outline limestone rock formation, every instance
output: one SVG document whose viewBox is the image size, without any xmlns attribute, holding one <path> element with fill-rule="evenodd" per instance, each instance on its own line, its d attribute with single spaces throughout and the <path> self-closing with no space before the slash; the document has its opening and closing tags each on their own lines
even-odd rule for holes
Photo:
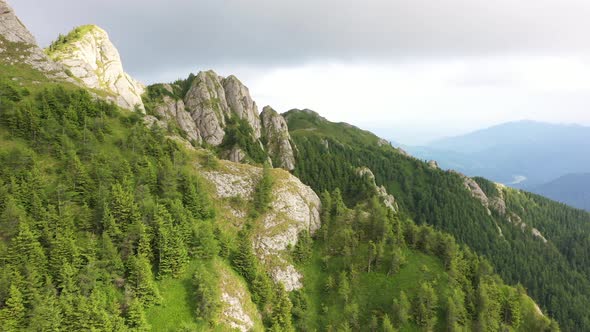
<svg viewBox="0 0 590 332">
<path fill-rule="evenodd" d="M 195 76 L 191 76 L 183 83 L 178 83 L 174 86 L 167 84 L 151 86 L 165 96 L 157 100 L 153 112 L 167 120 L 176 119 L 180 128 L 185 131 L 190 140 L 199 144 L 203 142 L 212 146 L 218 146 L 222 144 L 230 126 L 236 126 L 241 134 L 245 133 L 242 127 L 246 123 L 251 129 L 251 135 L 247 138 L 267 152 L 269 156 L 269 162 L 274 162 L 275 166 L 290 170 L 295 168 L 294 145 L 291 140 L 285 119 L 270 107 L 265 107 L 265 111 L 259 114 L 258 109 L 247 88 L 234 76 L 224 78 L 210 70 L 200 72 Z M 222 151 L 221 156 L 226 159 L 236 162 L 246 160 L 248 147 L 235 145 L 236 146 L 225 147 L 226 151 Z M 178 92 L 186 88 L 186 93 L 181 97 Z M 174 102 L 174 98 L 184 100 Z M 266 141 L 266 147 L 261 141 Z M 238 119 L 243 122 L 236 123 Z M 239 136 L 239 140 L 245 139 Z"/>
<path fill-rule="evenodd" d="M 429 160 L 431 161 L 428 161 L 428 166 L 433 169 L 439 169 L 439 165 L 438 165 L 437 161 L 433 160 Z"/>
<path fill-rule="evenodd" d="M 237 330 L 243 332 L 259 330 L 262 325 L 262 319 L 255 305 L 252 301 L 247 286 L 243 280 L 232 271 L 230 267 L 216 262 L 214 265 L 218 275 L 219 288 L 221 291 L 221 312 L 220 323 L 230 327 L 232 331 Z"/>
<path fill-rule="evenodd" d="M 6 0 L 0 0 L 0 61 L 13 65 L 17 63 L 24 63 L 44 73 L 48 78 L 61 80 L 72 81 L 66 74 L 64 68 L 50 60 L 38 46 L 34 37 L 17 17 L 12 9 L 8 4 Z"/>
<path fill-rule="evenodd" d="M 132 110 L 137 106 L 141 111 L 145 111 L 141 97 L 145 88 L 142 84 L 131 77 L 124 71 L 120 56 L 118 51 L 109 39 L 108 34 L 102 29 L 92 24 L 74 29 L 68 36 L 61 38 L 49 47 L 47 52 L 51 59 L 65 66 L 77 80 L 87 87 L 105 92 L 121 107 Z"/>
<path fill-rule="evenodd" d="M 221 82 L 222 78 L 212 71 L 200 72 L 193 81 L 191 86 L 184 98 L 186 109 L 190 114 L 203 141 L 214 146 L 221 144 L 224 136 L 225 118 L 229 113 L 229 109 L 225 96 L 225 92 Z"/>
<path fill-rule="evenodd" d="M 470 192 L 472 196 L 480 202 L 486 209 L 489 215 L 491 215 L 490 206 L 488 197 L 475 180 L 461 173 L 454 171 L 450 171 L 456 174 L 463 179 L 463 184 L 466 189 Z"/>
<path fill-rule="evenodd" d="M 243 161 L 246 157 L 246 153 L 240 148 L 238 146 L 234 146 L 233 148 L 229 150 L 222 153 L 222 158 L 233 162 L 237 162 L 238 163 Z"/>
<path fill-rule="evenodd" d="M 167 96 L 164 96 L 162 103 L 155 107 L 154 112 L 164 119 L 169 120 L 174 120 L 185 133 L 186 133 L 189 140 L 199 144 L 201 143 L 201 137 L 194 121 L 191 117 L 189 113 L 185 110 L 185 106 L 183 100 L 175 100 Z"/>
<path fill-rule="evenodd" d="M 287 124 L 284 118 L 269 106 L 265 106 L 260 116 L 262 124 L 263 137 L 265 138 L 267 151 L 270 156 L 276 161 L 276 166 L 289 170 L 293 170 L 295 167 L 295 159 L 293 151 L 293 147 Z"/>
<path fill-rule="evenodd" d="M 258 257 L 264 264 L 275 281 L 283 284 L 288 291 L 301 288 L 301 275 L 290 262 L 290 256 L 287 249 L 297 243 L 300 231 L 306 230 L 313 234 L 321 227 L 320 214 L 321 203 L 319 198 L 313 190 L 304 184 L 297 178 L 284 170 L 274 169 L 272 173 L 275 180 L 273 187 L 273 197 L 269 211 L 263 215 L 254 227 L 253 246 Z M 220 161 L 220 166 L 214 170 L 202 169 L 202 174 L 215 188 L 217 199 L 223 204 L 228 204 L 224 210 L 229 213 L 223 216 L 230 223 L 240 227 L 247 212 L 246 208 L 247 204 L 239 203 L 232 205 L 232 202 L 239 202 L 245 199 L 250 199 L 255 188 L 262 175 L 262 168 L 225 161 Z"/>
<path fill-rule="evenodd" d="M 232 113 L 241 119 L 245 119 L 252 128 L 254 132 L 254 138 L 259 139 L 261 135 L 261 126 L 258 109 L 256 104 L 251 97 L 248 88 L 241 83 L 235 76 L 231 75 L 226 78 L 222 82 L 225 93 L 228 106 Z"/>
<path fill-rule="evenodd" d="M 204 72 L 200 72 L 193 81 L 191 86 L 184 99 L 187 111 L 189 111 L 198 129 L 203 140 L 209 144 L 216 146 L 222 143 L 225 134 L 224 129 L 228 118 L 235 116 L 240 119 L 244 119 L 253 129 L 253 140 L 258 140 L 261 135 L 261 125 L 257 107 L 250 95 L 248 88 L 243 85 L 235 76 L 230 76 L 226 78 L 219 76 L 214 71 L 208 71 Z"/>
<path fill-rule="evenodd" d="M 367 176 L 369 181 L 371 182 L 371 186 L 374 187 L 376 193 L 386 207 L 395 212 L 397 211 L 398 207 L 396 202 L 394 196 L 389 194 L 384 186 L 377 186 L 373 172 L 367 167 L 361 167 L 356 170 L 358 176 L 362 177 Z"/>
<path fill-rule="evenodd" d="M 520 228 L 523 233 L 527 230 L 528 226 L 524 221 L 522 221 L 521 217 L 516 214 L 512 212 L 508 214 L 507 219 L 510 223 Z M 548 241 L 539 230 L 531 226 L 530 230 L 531 234 L 545 243 L 549 242 Z"/>
</svg>

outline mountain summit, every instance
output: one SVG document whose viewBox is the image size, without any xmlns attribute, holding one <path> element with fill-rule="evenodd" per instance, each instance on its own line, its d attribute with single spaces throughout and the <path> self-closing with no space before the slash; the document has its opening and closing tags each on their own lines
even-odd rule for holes
<svg viewBox="0 0 590 332">
<path fill-rule="evenodd" d="M 141 97 L 145 89 L 144 85 L 133 78 L 124 71 L 119 52 L 110 40 L 107 32 L 95 25 L 84 25 L 76 28 L 65 36 L 62 35 L 45 50 L 52 60 L 63 65 L 75 79 L 87 87 L 101 91 L 113 96 L 118 105 L 127 109 L 133 109 L 137 106 L 143 113 L 145 109 Z"/>
<path fill-rule="evenodd" d="M 63 67 L 49 60 L 43 52 L 37 45 L 35 38 L 16 16 L 13 10 L 5 0 L 0 0 L 0 63 L 12 66 L 15 65 L 25 65 L 44 73 L 47 77 L 54 79 L 67 80 L 68 78 Z"/>
</svg>

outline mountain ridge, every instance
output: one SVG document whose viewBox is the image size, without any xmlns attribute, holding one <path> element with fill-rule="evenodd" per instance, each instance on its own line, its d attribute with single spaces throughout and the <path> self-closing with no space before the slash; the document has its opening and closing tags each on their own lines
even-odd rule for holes
<svg viewBox="0 0 590 332">
<path fill-rule="evenodd" d="M 507 220 L 495 218 L 465 185 L 462 175 L 448 174 L 408 156 L 375 135 L 348 124 L 332 123 L 309 111 L 291 111 L 282 116 L 268 108 L 261 116 L 246 87 L 234 77 L 221 78 L 213 72 L 203 72 L 170 84 L 148 86 L 143 98 L 147 114 L 125 110 L 83 89 L 56 83 L 38 91 L 25 83 L 2 79 L 1 88 L 13 91 L 12 96 L 1 95 L 3 110 L 0 114 L 0 151 L 0 326 L 9 332 L 23 329 L 128 330 L 170 329 L 169 323 L 186 330 L 214 329 L 221 323 L 242 331 L 271 329 L 283 331 L 317 329 L 359 330 L 363 328 L 447 330 L 476 329 L 486 330 L 557 331 L 559 326 L 537 309 L 524 288 L 507 286 L 493 271 L 479 246 L 476 253 L 465 246 L 466 233 L 440 224 L 441 217 L 426 214 L 423 203 L 438 185 L 456 194 L 442 220 L 454 217 L 454 203 L 464 202 L 466 225 L 477 225 L 480 233 L 497 236 L 500 221 L 507 241 L 512 236 L 540 250 L 560 243 L 558 234 L 542 221 L 530 218 L 520 211 L 524 223 L 510 226 Z M 499 194 L 483 179 L 475 183 L 489 200 Z M 277 160 L 284 165 L 294 161 L 293 174 L 269 167 Z M 503 201 L 515 212 L 514 193 L 505 190 Z M 527 231 L 534 226 L 548 238 L 549 245 Z M 391 183 L 390 178 L 400 172 L 412 183 Z M 365 145 L 370 161 L 361 155 L 347 149 Z M 204 115 L 209 127 L 198 127 Z M 549 314 L 565 315 L 551 306 Z M 190 137 L 200 137 L 202 142 L 188 142 Z M 229 161 L 217 160 L 229 152 Z M 542 300 L 537 289 L 531 291 Z"/>
</svg>

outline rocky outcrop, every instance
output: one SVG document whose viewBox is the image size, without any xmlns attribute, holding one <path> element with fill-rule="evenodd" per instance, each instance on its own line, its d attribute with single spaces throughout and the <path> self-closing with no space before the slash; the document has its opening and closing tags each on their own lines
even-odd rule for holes
<svg viewBox="0 0 590 332">
<path fill-rule="evenodd" d="M 235 76 L 221 77 L 211 70 L 200 72 L 192 78 L 187 92 L 183 97 L 182 104 L 178 101 L 174 102 L 169 96 L 162 97 L 154 111 L 161 117 L 168 119 L 176 118 L 180 128 L 184 130 L 189 138 L 197 143 L 205 143 L 212 146 L 218 146 L 223 143 L 229 125 L 241 127 L 245 122 L 252 130 L 249 139 L 268 153 L 270 163 L 274 162 L 275 166 L 290 170 L 295 169 L 294 144 L 291 140 L 285 119 L 270 107 L 266 106 L 262 113 L 258 115 L 258 109 L 251 97 L 248 89 Z M 250 151 L 247 146 L 236 146 L 228 147 L 220 155 L 225 159 L 233 161 L 240 161 L 249 160 L 245 151 Z M 162 88 L 173 97 L 174 91 L 183 90 L 180 86 L 173 87 L 168 84 L 164 84 L 157 88 Z M 178 111 L 183 107 L 185 112 Z M 237 119 L 244 122 L 236 123 Z M 240 128 L 239 133 L 245 132 Z M 186 112 L 192 121 L 187 118 Z M 265 146 L 262 141 L 266 142 Z"/>
<path fill-rule="evenodd" d="M 289 170 L 293 170 L 295 167 L 295 159 L 293 151 L 293 147 L 287 124 L 284 118 L 269 106 L 265 106 L 260 116 L 262 124 L 262 135 L 266 142 L 266 148 L 268 153 L 275 162 L 276 166 Z"/>
<path fill-rule="evenodd" d="M 428 161 L 428 166 L 433 169 L 439 169 L 439 165 L 438 165 L 437 161 L 433 160 L 429 160 L 431 161 Z"/>
<path fill-rule="evenodd" d="M 397 211 L 397 204 L 395 200 L 394 196 L 389 194 L 384 186 L 377 186 L 373 172 L 367 167 L 361 167 L 356 170 L 358 176 L 362 177 L 366 176 L 377 195 L 385 206 L 394 212 Z"/>
<path fill-rule="evenodd" d="M 201 137 L 195 123 L 191 117 L 190 113 L 185 110 L 185 106 L 183 100 L 176 100 L 164 95 L 162 103 L 155 107 L 154 112 L 164 119 L 176 121 L 178 125 L 187 135 L 188 141 L 193 141 L 197 144 L 201 144 Z"/>
<path fill-rule="evenodd" d="M 190 114 L 203 141 L 211 145 L 216 146 L 222 143 L 224 135 L 225 119 L 229 114 L 229 110 L 225 96 L 225 92 L 222 85 L 221 79 L 214 71 L 208 71 L 204 72 L 200 72 L 193 81 L 191 86 L 184 98 L 186 109 Z"/>
<path fill-rule="evenodd" d="M 411 155 L 406 151 L 400 147 L 396 148 L 396 150 L 402 155 L 406 157 L 411 157 Z"/>
<path fill-rule="evenodd" d="M 63 67 L 50 60 L 38 46 L 34 37 L 17 17 L 12 9 L 8 4 L 6 0 L 0 0 L 0 61 L 12 65 L 20 63 L 24 63 L 39 71 L 43 72 L 48 78 L 68 81 L 72 81 L 67 75 Z"/>
<path fill-rule="evenodd" d="M 246 157 L 246 153 L 240 148 L 238 146 L 234 146 L 232 149 L 223 152 L 221 157 L 224 159 L 234 162 L 238 163 L 243 161 Z"/>
<path fill-rule="evenodd" d="M 507 220 L 512 224 L 520 228 L 523 233 L 529 228 L 527 224 L 523 221 L 522 221 L 521 217 L 516 214 L 512 212 L 510 212 L 507 216 Z M 539 230 L 533 227 L 530 227 L 530 231 L 533 236 L 539 239 L 545 243 L 549 242 L 548 241 Z"/>
<path fill-rule="evenodd" d="M 306 230 L 312 234 L 320 228 L 320 213 L 321 203 L 319 198 L 312 189 L 305 185 L 296 177 L 283 170 L 276 169 L 272 170 L 274 180 L 273 189 L 273 197 L 269 211 L 259 218 L 254 226 L 253 247 L 259 258 L 264 264 L 275 281 L 283 284 L 288 291 L 301 288 L 301 275 L 290 262 L 290 255 L 287 249 L 296 244 L 301 231 Z M 226 204 L 224 211 L 229 213 L 224 216 L 230 224 L 234 224 L 240 228 L 243 224 L 243 216 L 248 214 L 247 204 L 239 203 L 246 199 L 250 199 L 254 190 L 262 175 L 262 168 L 224 161 L 220 161 L 220 166 L 214 170 L 202 169 L 202 174 L 215 188 L 217 198 L 222 204 Z"/>
<path fill-rule="evenodd" d="M 206 71 L 198 74 L 193 81 L 191 86 L 184 98 L 186 109 L 190 114 L 195 123 L 202 140 L 210 145 L 217 146 L 221 144 L 225 135 L 224 129 L 229 118 L 234 116 L 247 122 L 253 130 L 253 140 L 258 140 L 261 135 L 261 124 L 257 107 L 250 95 L 248 88 L 243 85 L 235 76 L 231 76 L 224 78 L 211 71 Z"/>
<path fill-rule="evenodd" d="M 222 82 L 225 93 L 228 106 L 232 113 L 241 119 L 245 119 L 252 128 L 254 133 L 254 138 L 258 140 L 261 136 L 261 126 L 258 109 L 256 104 L 251 97 L 248 88 L 241 83 L 235 76 L 231 75 L 226 78 Z"/>
<path fill-rule="evenodd" d="M 377 144 L 379 147 L 384 146 L 391 145 L 391 144 L 388 140 L 381 138 L 379 138 Z"/>
<path fill-rule="evenodd" d="M 484 207 L 489 208 L 489 200 L 487 196 L 476 181 L 466 176 L 462 176 L 464 181 L 464 186 L 469 190 L 473 197 L 480 201 L 481 203 Z"/>
<path fill-rule="evenodd" d="M 132 110 L 137 107 L 143 112 L 145 111 L 141 96 L 144 91 L 145 87 L 126 73 L 123 68 L 119 52 L 111 42 L 106 31 L 94 25 L 87 25 L 75 29 L 67 36 L 63 40 L 59 40 L 50 47 L 47 52 L 51 59 L 63 65 L 80 82 L 87 87 L 105 92 L 121 107 Z"/>
<path fill-rule="evenodd" d="M 506 203 L 504 197 L 504 191 L 506 187 L 500 184 L 495 184 L 498 192 L 498 197 L 488 197 L 476 181 L 462 174 L 455 172 L 456 173 L 463 178 L 465 187 L 471 192 L 472 196 L 481 202 L 481 203 L 486 209 L 490 216 L 493 209 L 498 215 L 505 217 L 508 222 L 513 225 L 520 228 L 522 232 L 525 232 L 529 227 L 516 213 L 507 211 Z M 531 234 L 547 244 L 548 241 L 539 230 L 533 227 L 530 227 Z M 501 229 L 496 223 L 496 226 L 499 232 L 500 236 L 503 236 Z"/>
<path fill-rule="evenodd" d="M 501 184 L 496 183 L 496 188 L 500 196 L 496 197 L 489 197 L 489 207 L 493 210 L 494 210 L 501 216 L 505 216 L 506 214 L 507 209 L 506 204 L 504 197 L 504 192 L 505 186 Z"/>
</svg>

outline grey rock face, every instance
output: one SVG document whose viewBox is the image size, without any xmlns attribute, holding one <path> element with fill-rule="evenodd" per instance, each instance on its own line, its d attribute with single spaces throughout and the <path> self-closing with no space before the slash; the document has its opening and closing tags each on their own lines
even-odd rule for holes
<svg viewBox="0 0 590 332">
<path fill-rule="evenodd" d="M 67 76 L 63 67 L 51 61 L 37 45 L 35 38 L 33 36 L 17 17 L 12 9 L 5 0 L 0 0 L 0 61 L 10 64 L 23 63 L 30 65 L 31 67 L 44 73 L 49 78 L 54 79 L 58 79 L 72 82 L 73 81 Z"/>
<path fill-rule="evenodd" d="M 104 30 L 96 26 L 86 26 L 87 30 L 79 40 L 72 41 L 68 45 L 50 53 L 50 57 L 64 66 L 87 87 L 104 91 L 113 96 L 114 101 L 121 107 L 132 110 L 137 106 L 142 112 L 146 112 L 141 97 L 145 89 L 144 85 L 125 73 L 119 53 Z"/>
<path fill-rule="evenodd" d="M 362 177 L 367 176 L 370 182 L 372 187 L 374 188 L 377 195 L 385 206 L 394 212 L 396 212 L 398 208 L 397 204 L 393 195 L 389 194 L 384 186 L 377 186 L 375 179 L 374 173 L 367 167 L 360 167 L 356 169 L 357 176 Z"/>
<path fill-rule="evenodd" d="M 185 106 L 183 100 L 175 100 L 167 96 L 165 96 L 162 103 L 155 108 L 154 111 L 163 118 L 167 120 L 175 120 L 181 129 L 186 133 L 189 140 L 194 141 L 199 145 L 201 142 L 201 135 L 196 125 L 189 112 L 185 111 Z"/>
<path fill-rule="evenodd" d="M 18 42 L 32 45 L 36 45 L 36 41 L 34 37 L 20 21 L 16 16 L 11 8 L 5 0 L 0 0 L 0 34 L 10 42 Z"/>
<path fill-rule="evenodd" d="M 437 161 L 433 160 L 430 160 L 429 162 L 428 160 L 428 164 L 430 168 L 435 169 L 439 169 L 439 165 L 438 165 Z"/>
<path fill-rule="evenodd" d="M 229 109 L 225 97 L 225 93 L 219 77 L 211 70 L 206 72 L 201 72 L 197 75 L 192 84 L 184 99 L 185 106 L 200 133 L 202 140 L 207 143 L 216 146 L 222 143 L 225 134 L 224 130 L 225 124 L 225 116 L 229 114 Z"/>
<path fill-rule="evenodd" d="M 256 253 L 276 282 L 281 282 L 288 291 L 302 287 L 302 275 L 289 262 L 289 248 L 296 244 L 301 231 L 305 230 L 313 234 L 321 227 L 320 215 L 321 201 L 312 189 L 305 185 L 296 177 L 283 170 L 275 169 L 273 173 L 276 181 L 273 186 L 273 196 L 270 209 L 262 217 L 253 236 L 253 247 Z M 225 161 L 221 161 L 218 170 L 203 170 L 201 174 L 216 188 L 216 196 L 222 204 L 232 198 L 250 199 L 262 175 L 262 168 Z M 230 213 L 242 220 L 248 211 L 235 211 Z M 224 211 L 232 211 L 233 207 L 227 205 Z"/>
<path fill-rule="evenodd" d="M 262 133 L 266 140 L 266 144 L 267 152 L 280 164 L 274 165 L 288 170 L 293 170 L 295 167 L 295 161 L 291 139 L 285 119 L 269 106 L 265 106 L 260 116 L 262 124 Z"/>
<path fill-rule="evenodd" d="M 226 159 L 230 161 L 239 163 L 239 162 L 243 161 L 246 156 L 246 154 L 243 150 L 236 146 L 234 146 L 231 150 L 227 151 L 225 151 L 222 155 L 223 159 Z"/>
<path fill-rule="evenodd" d="M 251 97 L 248 88 L 241 83 L 235 76 L 231 75 L 223 80 L 222 82 L 228 106 L 232 113 L 236 115 L 241 119 L 245 119 L 253 129 L 255 139 L 259 139 L 261 135 L 261 125 L 256 104 Z"/>
</svg>

